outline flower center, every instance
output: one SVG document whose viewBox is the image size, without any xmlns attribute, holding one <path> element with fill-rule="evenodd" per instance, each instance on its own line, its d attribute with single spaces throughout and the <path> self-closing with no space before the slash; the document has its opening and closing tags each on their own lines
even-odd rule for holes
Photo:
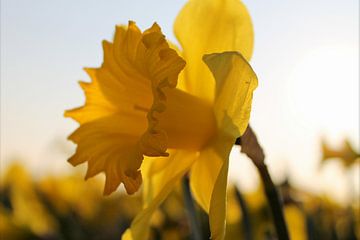
<svg viewBox="0 0 360 240">
<path fill-rule="evenodd" d="M 215 118 L 211 104 L 197 97 L 175 88 L 173 89 L 163 89 L 166 96 L 166 110 L 158 115 L 159 123 L 159 128 L 165 130 L 168 138 L 168 148 L 199 150 L 207 144 L 216 133 L 217 128 Z"/>
</svg>

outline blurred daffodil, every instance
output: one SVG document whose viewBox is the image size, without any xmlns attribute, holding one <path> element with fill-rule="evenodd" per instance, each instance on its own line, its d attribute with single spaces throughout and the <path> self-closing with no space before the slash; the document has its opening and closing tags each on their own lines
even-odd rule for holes
<svg viewBox="0 0 360 240">
<path fill-rule="evenodd" d="M 11 222 L 16 226 L 26 228 L 38 236 L 52 236 L 58 227 L 56 221 L 47 210 L 38 197 L 30 176 L 22 166 L 18 164 L 13 164 L 7 171 L 4 178 L 4 185 L 10 189 L 10 200 L 12 211 L 9 215 Z"/>
<path fill-rule="evenodd" d="M 337 158 L 338 159 L 343 163 L 345 167 L 350 167 L 357 162 L 359 162 L 360 158 L 360 153 L 357 152 L 353 147 L 347 138 L 343 143 L 341 148 L 333 148 L 326 143 L 324 139 L 322 142 L 322 163 L 324 163 L 331 159 Z"/>
<path fill-rule="evenodd" d="M 79 175 L 71 175 L 69 176 L 64 176 L 58 177 L 50 176 L 41 180 L 38 184 L 39 189 L 48 200 L 49 198 L 49 202 L 60 214 L 64 215 L 68 214 L 72 211 L 76 210 L 77 214 L 84 219 L 91 219 L 99 210 L 99 200 L 101 196 L 98 191 L 101 186 L 97 181 L 85 182 L 83 180 Z M 86 201 L 78 201 L 82 198 L 86 199 Z"/>
<path fill-rule="evenodd" d="M 111 194 L 122 182 L 128 194 L 136 193 L 144 178 L 144 209 L 134 220 L 129 230 L 124 234 L 123 239 L 147 239 L 149 231 L 148 227 L 152 214 L 170 192 L 181 177 L 189 171 L 191 189 L 197 202 L 210 215 L 210 226 L 213 239 L 223 239 L 225 231 L 227 175 L 228 171 L 228 157 L 236 138 L 243 134 L 249 122 L 253 90 L 257 87 L 257 78 L 247 61 L 251 58 L 253 43 L 253 32 L 249 13 L 239 0 L 193 0 L 188 2 L 177 17 L 174 27 L 175 32 L 183 51 L 176 51 L 172 49 L 156 23 L 144 32 L 140 31 L 133 21 L 127 27 L 117 26 L 113 43 L 103 41 L 104 61 L 100 68 L 86 70 L 92 79 L 91 83 L 80 82 L 86 96 L 86 104 L 82 107 L 68 111 L 64 114 L 76 120 L 81 126 L 68 138 L 78 145 L 76 153 L 69 160 L 73 165 L 88 162 L 87 179 L 101 172 L 106 173 L 105 194 Z"/>
<path fill-rule="evenodd" d="M 305 240 L 307 239 L 306 232 L 306 217 L 302 210 L 297 207 L 297 206 L 293 205 L 289 205 L 284 208 L 284 213 L 288 224 L 289 230 L 290 235 L 292 240 Z"/>
</svg>

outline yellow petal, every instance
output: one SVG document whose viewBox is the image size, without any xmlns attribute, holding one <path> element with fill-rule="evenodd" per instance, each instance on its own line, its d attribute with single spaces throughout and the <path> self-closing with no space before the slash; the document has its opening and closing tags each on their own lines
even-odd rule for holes
<svg viewBox="0 0 360 240">
<path fill-rule="evenodd" d="M 147 206 L 136 217 L 133 221 L 130 228 L 125 233 L 122 237 L 123 240 L 141 240 L 148 239 L 149 231 L 149 224 L 152 214 L 163 201 L 172 190 L 179 179 L 188 171 L 196 156 L 196 152 L 178 151 L 171 155 L 168 159 L 168 163 L 158 174 L 154 175 L 149 179 L 143 180 L 145 181 L 149 180 L 154 182 L 155 191 L 152 193 L 151 200 Z M 158 159 L 151 159 L 152 161 L 156 161 Z"/>
<path fill-rule="evenodd" d="M 200 152 L 199 156 L 191 168 L 190 175 L 190 186 L 194 197 L 198 204 L 209 214 L 211 196 L 216 180 L 218 174 L 222 166 L 223 162 L 222 156 L 218 155 L 215 148 L 216 142 L 212 143 Z"/>
<path fill-rule="evenodd" d="M 229 138 L 231 140 L 224 140 L 225 138 L 219 135 L 202 150 L 201 150 L 197 159 L 191 168 L 190 175 L 190 185 L 193 195 L 195 199 L 202 208 L 209 214 L 211 197 L 216 182 L 224 162 L 228 158 L 230 151 L 235 139 Z"/>
<path fill-rule="evenodd" d="M 209 216 L 209 221 L 211 233 L 211 239 L 216 240 L 220 240 L 224 239 L 225 235 L 226 223 L 226 213 L 227 193 L 226 195 L 227 187 L 228 170 L 229 164 L 229 155 L 231 148 L 233 145 L 234 139 L 230 138 L 225 138 L 227 139 L 223 139 L 223 145 L 220 151 L 223 151 L 218 155 L 222 155 L 224 161 L 215 182 L 214 188 L 212 192 L 210 205 Z"/>
<path fill-rule="evenodd" d="M 97 78 L 104 76 L 104 74 L 97 74 L 98 69 L 85 68 L 85 70 L 90 77 L 93 81 L 90 83 L 80 81 L 79 84 L 85 93 L 86 99 L 85 105 L 81 107 L 66 111 L 64 115 L 66 117 L 70 117 L 77 121 L 79 124 L 83 124 L 87 122 L 90 122 L 97 119 L 108 116 L 112 114 L 116 111 L 115 106 L 105 97 L 100 88 L 99 83 L 100 80 Z M 121 93 L 121 88 L 117 90 Z"/>
<path fill-rule="evenodd" d="M 176 87 L 176 88 L 186 92 L 189 92 L 187 88 L 187 86 L 185 78 L 185 71 L 181 71 L 179 75 L 178 76 L 178 83 Z M 176 51 L 179 56 L 183 58 L 182 54 L 183 54 L 181 50 L 177 45 L 169 41 L 168 42 L 169 46 Z"/>
<path fill-rule="evenodd" d="M 141 184 L 140 166 L 144 155 L 151 156 L 166 156 L 167 140 L 166 132 L 158 127 L 159 116 L 166 108 L 166 97 L 165 90 L 174 89 L 177 83 L 177 76 L 186 63 L 177 55 L 176 51 L 170 48 L 159 27 L 156 23 L 150 28 L 142 33 L 134 22 L 130 22 L 127 29 L 121 26 L 117 26 L 114 38 L 114 43 L 103 41 L 104 61 L 100 68 L 86 70 L 92 79 L 92 83 L 80 83 L 86 95 L 85 106 L 64 112 L 66 117 L 70 117 L 79 122 L 81 126 L 68 138 L 78 145 L 75 155 L 69 161 L 74 165 L 88 161 L 88 170 L 86 178 L 91 177 L 101 172 L 105 172 L 106 180 L 104 193 L 109 194 L 117 188 L 122 182 L 129 194 L 136 192 Z"/>
<path fill-rule="evenodd" d="M 216 82 L 216 93 L 214 107 L 215 116 L 219 126 L 224 121 L 225 117 L 229 117 L 236 128 L 236 131 L 231 124 L 221 125 L 224 127 L 219 127 L 221 131 L 228 135 L 236 138 L 243 134 L 247 127 L 249 122 L 253 92 L 257 86 L 258 83 L 256 75 L 249 64 L 242 55 L 236 52 L 226 52 L 222 53 L 217 53 L 205 55 L 203 59 L 213 74 Z M 236 135 L 238 131 L 241 135 Z"/>
<path fill-rule="evenodd" d="M 157 175 L 167 167 L 170 160 L 171 162 L 176 154 L 175 150 L 168 151 L 169 155 L 168 157 L 158 157 L 154 158 L 150 157 L 144 157 L 143 163 L 141 167 L 141 170 L 144 180 L 142 188 L 143 202 L 143 207 L 145 208 L 152 202 L 155 197 L 161 190 L 161 181 L 158 184 L 159 178 L 152 178 Z"/>
<path fill-rule="evenodd" d="M 250 17 L 244 5 L 238 0 L 190 0 L 184 7 L 179 14 L 175 22 L 174 27 L 175 34 L 181 44 L 183 51 L 183 57 L 186 61 L 187 65 L 184 70 L 185 84 L 187 91 L 197 96 L 201 96 L 206 99 L 212 101 L 214 93 L 214 85 L 211 74 L 201 59 L 204 54 L 227 51 L 239 51 L 249 61 L 253 50 L 253 29 Z"/>
<path fill-rule="evenodd" d="M 198 158 L 191 168 L 190 183 L 191 188 L 194 198 L 205 211 L 209 214 L 210 228 L 212 236 L 212 239 L 223 239 L 225 231 L 226 203 L 226 194 L 228 167 L 229 155 L 235 139 L 231 137 L 219 135 L 213 142 L 209 144 L 207 148 L 201 151 Z"/>
<path fill-rule="evenodd" d="M 76 152 L 69 160 L 70 164 L 77 165 L 87 161 L 88 167 L 86 178 L 90 178 L 103 171 L 106 173 L 106 180 L 104 194 L 109 194 L 117 188 L 122 181 L 128 193 L 131 194 L 137 191 L 141 183 L 141 175 L 138 169 L 141 164 L 142 158 L 139 148 L 138 141 L 141 135 L 146 129 L 146 118 L 142 117 L 137 117 L 120 114 L 113 115 L 83 124 L 68 138 L 78 145 Z"/>
</svg>

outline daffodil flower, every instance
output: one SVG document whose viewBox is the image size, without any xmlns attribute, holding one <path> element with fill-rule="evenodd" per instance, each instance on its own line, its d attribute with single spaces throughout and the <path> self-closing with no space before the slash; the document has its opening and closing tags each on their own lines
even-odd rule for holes
<svg viewBox="0 0 360 240">
<path fill-rule="evenodd" d="M 213 239 L 223 239 L 225 233 L 226 195 L 229 155 L 236 138 L 243 134 L 249 121 L 253 91 L 257 85 L 257 77 L 247 61 L 251 57 L 253 45 L 253 32 L 250 17 L 244 5 L 239 0 L 191 0 L 184 7 L 177 18 L 173 28 L 183 50 L 174 50 L 173 44 L 169 44 L 156 23 L 144 32 L 140 31 L 134 22 L 129 22 L 129 27 L 117 26 L 113 43 L 103 41 L 104 61 L 100 68 L 86 70 L 92 79 L 91 83 L 79 82 L 86 95 L 86 102 L 84 106 L 64 113 L 79 122 L 80 127 L 68 138 L 77 144 L 76 153 L 68 160 L 72 165 L 88 162 L 87 178 L 105 171 L 106 179 L 104 194 L 111 194 L 122 182 L 128 194 L 136 193 L 143 181 L 144 208 L 123 236 L 123 239 L 147 239 L 150 219 L 152 214 L 182 177 L 189 172 L 191 189 L 195 199 L 203 209 L 209 213 L 211 233 Z"/>
</svg>

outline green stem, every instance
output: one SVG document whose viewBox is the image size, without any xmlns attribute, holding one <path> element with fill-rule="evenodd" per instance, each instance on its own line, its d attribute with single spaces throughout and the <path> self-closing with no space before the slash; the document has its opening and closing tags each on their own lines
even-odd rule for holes
<svg viewBox="0 0 360 240">
<path fill-rule="evenodd" d="M 197 214 L 192 196 L 190 189 L 189 182 L 189 178 L 185 175 L 182 180 L 182 185 L 184 197 L 184 202 L 187 212 L 186 210 L 189 220 L 190 220 L 191 234 L 193 240 L 200 240 L 204 239 L 202 237 L 201 226 L 198 220 Z"/>
<path fill-rule="evenodd" d="M 286 223 L 283 212 L 282 203 L 279 197 L 279 195 L 275 185 L 274 184 L 268 171 L 266 164 L 262 164 L 264 165 L 256 166 L 258 170 L 262 180 L 265 189 L 265 193 L 272 213 L 274 223 L 278 236 L 280 240 L 288 240 L 289 238 Z"/>
<path fill-rule="evenodd" d="M 241 152 L 245 153 L 252 161 L 258 170 L 263 184 L 265 192 L 272 214 L 275 227 L 279 240 L 290 240 L 283 212 L 282 203 L 276 188 L 272 180 L 265 163 L 265 156 L 263 150 L 260 145 L 255 134 L 249 125 L 245 133 L 241 137 L 236 140 L 235 144 L 241 145 Z"/>
<path fill-rule="evenodd" d="M 252 240 L 253 238 L 252 233 L 252 229 L 250 216 L 246 202 L 242 195 L 240 191 L 236 186 L 235 188 L 235 192 L 236 198 L 238 201 L 242 212 L 242 216 L 243 222 L 242 220 L 243 225 L 242 225 L 244 232 L 244 239 L 247 240 Z"/>
</svg>

